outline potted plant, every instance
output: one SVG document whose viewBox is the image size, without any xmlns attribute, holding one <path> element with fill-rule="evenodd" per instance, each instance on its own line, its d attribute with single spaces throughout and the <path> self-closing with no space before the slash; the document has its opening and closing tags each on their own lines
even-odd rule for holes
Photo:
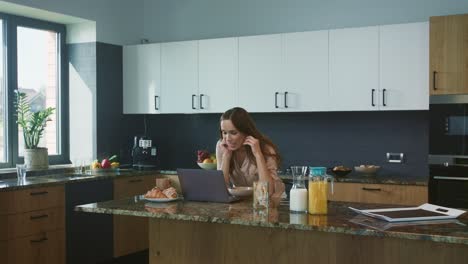
<svg viewBox="0 0 468 264">
<path fill-rule="evenodd" d="M 25 147 L 24 154 L 24 162 L 28 169 L 48 169 L 48 153 L 47 148 L 38 147 L 40 140 L 43 135 L 47 121 L 51 121 L 50 117 L 55 109 L 56 108 L 49 107 L 43 110 L 32 112 L 29 102 L 26 94 L 15 90 L 16 95 L 15 108 L 16 106 L 17 121 L 18 125 L 22 128 Z"/>
</svg>

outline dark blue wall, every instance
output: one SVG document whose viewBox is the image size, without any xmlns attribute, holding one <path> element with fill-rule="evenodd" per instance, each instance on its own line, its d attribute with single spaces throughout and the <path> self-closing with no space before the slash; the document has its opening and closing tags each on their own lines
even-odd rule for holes
<svg viewBox="0 0 468 264">
<path fill-rule="evenodd" d="M 329 112 L 307 113 L 282 113 L 252 114 L 259 129 L 277 144 L 283 158 L 283 168 L 293 165 L 310 165 L 331 166 L 343 164 L 347 166 L 352 166 L 362 164 L 376 164 L 384 166 L 379 175 L 422 177 L 427 177 L 428 173 L 427 163 L 428 149 L 428 111 L 407 111 L 385 112 Z M 191 115 L 147 115 L 148 135 L 153 138 L 154 144 L 158 146 L 161 168 L 166 169 L 174 169 L 178 167 L 196 168 L 196 150 L 205 148 L 214 153 L 218 134 L 220 114 L 195 114 Z M 125 119 L 127 148 L 131 145 L 131 135 L 144 133 L 143 117 L 139 115 L 127 115 Z M 386 163 L 386 152 L 403 152 L 406 156 L 406 162 L 402 164 L 394 164 Z"/>
</svg>

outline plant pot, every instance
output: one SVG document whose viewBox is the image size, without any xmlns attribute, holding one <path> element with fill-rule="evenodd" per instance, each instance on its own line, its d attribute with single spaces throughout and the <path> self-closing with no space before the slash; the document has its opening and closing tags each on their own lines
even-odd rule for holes
<svg viewBox="0 0 468 264">
<path fill-rule="evenodd" d="M 36 149 L 24 149 L 24 162 L 26 165 L 28 170 L 43 169 L 48 169 L 48 149 L 46 148 L 38 148 Z"/>
</svg>

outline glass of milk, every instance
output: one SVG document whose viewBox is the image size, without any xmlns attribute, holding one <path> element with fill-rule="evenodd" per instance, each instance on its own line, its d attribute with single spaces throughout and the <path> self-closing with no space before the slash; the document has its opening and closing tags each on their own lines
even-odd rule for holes
<svg viewBox="0 0 468 264">
<path fill-rule="evenodd" d="M 305 182 L 307 170 L 307 166 L 292 166 L 291 169 L 293 176 L 293 185 L 290 191 L 290 211 L 294 213 L 307 213 L 308 203 L 308 192 L 306 188 Z"/>
</svg>

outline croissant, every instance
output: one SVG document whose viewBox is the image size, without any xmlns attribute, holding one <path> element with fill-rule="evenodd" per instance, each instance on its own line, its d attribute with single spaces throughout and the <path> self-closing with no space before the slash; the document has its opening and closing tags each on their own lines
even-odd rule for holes
<svg viewBox="0 0 468 264">
<path fill-rule="evenodd" d="M 147 198 L 167 198 L 166 194 L 165 196 L 164 193 L 157 187 L 154 188 L 146 193 L 145 196 Z"/>
<path fill-rule="evenodd" d="M 178 196 L 177 192 L 174 187 L 170 187 L 162 191 L 164 195 L 168 197 L 169 198 L 177 198 Z"/>
</svg>

